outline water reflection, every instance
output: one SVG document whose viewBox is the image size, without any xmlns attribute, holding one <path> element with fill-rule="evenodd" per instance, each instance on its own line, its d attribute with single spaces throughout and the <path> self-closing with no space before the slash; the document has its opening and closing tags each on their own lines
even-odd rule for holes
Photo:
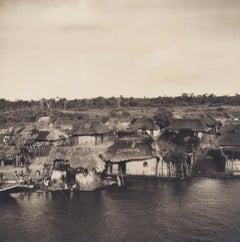
<svg viewBox="0 0 240 242">
<path fill-rule="evenodd" d="M 124 241 L 238 241 L 240 233 L 240 206 L 238 202 L 240 196 L 239 192 L 240 180 L 228 180 L 196 179 L 188 182 L 139 181 L 138 183 L 130 183 L 126 190 L 106 190 L 91 192 L 72 193 L 68 192 L 45 192 L 39 191 L 32 193 L 22 193 L 13 195 L 14 198 L 9 197 L 4 200 L 0 200 L 0 212 L 1 216 L 0 239 L 6 241 Z"/>
<path fill-rule="evenodd" d="M 7 196 L 1 196 L 0 199 L 0 207 L 2 210 L 4 206 L 6 206 L 17 205 L 17 204 L 16 200 L 9 195 L 5 195 Z"/>
</svg>

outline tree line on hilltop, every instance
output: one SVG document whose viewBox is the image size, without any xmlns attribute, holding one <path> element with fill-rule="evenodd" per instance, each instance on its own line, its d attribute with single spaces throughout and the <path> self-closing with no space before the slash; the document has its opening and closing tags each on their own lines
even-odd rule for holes
<svg viewBox="0 0 240 242">
<path fill-rule="evenodd" d="M 153 98 L 143 97 L 145 98 L 123 97 L 124 96 L 116 97 L 109 97 L 111 98 L 99 97 L 86 99 L 78 99 L 68 100 L 65 98 L 55 98 L 36 100 L 32 100 L 28 101 L 24 100 L 19 100 L 11 101 L 4 99 L 0 99 L 0 111 L 8 111 L 20 109 L 26 109 L 39 108 L 43 110 L 50 109 L 55 109 L 84 110 L 96 108 L 107 108 L 130 107 L 155 107 L 173 105 L 187 106 L 192 105 L 240 105 L 240 95 L 236 94 L 232 96 L 228 95 L 218 96 L 211 94 L 197 95 L 184 93 L 180 96 L 173 97 L 171 96 L 161 96 Z"/>
</svg>

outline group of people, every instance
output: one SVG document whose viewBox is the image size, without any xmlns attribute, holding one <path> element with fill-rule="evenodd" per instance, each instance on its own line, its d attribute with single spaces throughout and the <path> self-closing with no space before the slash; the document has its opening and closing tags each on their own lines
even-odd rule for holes
<svg viewBox="0 0 240 242">
<path fill-rule="evenodd" d="M 30 155 L 31 155 L 27 148 L 25 147 L 20 147 L 20 152 L 17 153 L 13 161 L 14 163 L 14 167 L 19 167 L 23 168 L 24 166 L 27 170 L 29 169 L 30 161 Z"/>
<path fill-rule="evenodd" d="M 30 185 L 31 183 L 32 185 L 32 179 L 29 173 L 24 174 L 23 170 L 21 170 L 19 174 L 16 170 L 14 173 L 14 180 L 17 182 L 22 182 Z"/>
</svg>

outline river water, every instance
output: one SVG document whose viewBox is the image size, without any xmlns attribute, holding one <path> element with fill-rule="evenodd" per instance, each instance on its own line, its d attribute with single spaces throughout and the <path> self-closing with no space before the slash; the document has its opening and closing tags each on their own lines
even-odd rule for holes
<svg viewBox="0 0 240 242">
<path fill-rule="evenodd" d="M 213 241 L 240 241 L 240 180 L 194 179 L 190 181 L 177 182 L 144 180 L 130 183 L 125 190 L 105 190 L 93 192 L 83 192 L 77 195 L 60 193 L 50 193 L 40 192 L 14 194 L 10 197 L 0 198 L 0 241 L 8 242 L 17 241 L 97 241 L 101 242 L 110 241 Z"/>
</svg>

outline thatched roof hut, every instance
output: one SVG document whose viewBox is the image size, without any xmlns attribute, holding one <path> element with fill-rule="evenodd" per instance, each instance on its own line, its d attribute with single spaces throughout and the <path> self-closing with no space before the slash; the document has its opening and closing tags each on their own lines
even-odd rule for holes
<svg viewBox="0 0 240 242">
<path fill-rule="evenodd" d="M 71 167 L 75 168 L 79 168 L 80 167 L 85 168 L 89 170 L 94 169 L 98 172 L 102 172 L 105 168 L 105 164 L 103 160 L 99 158 L 99 156 L 96 151 L 93 150 L 89 148 L 77 147 L 55 147 L 50 151 L 49 158 L 49 162 L 51 162 L 56 159 L 58 159 L 69 160 Z"/>
<path fill-rule="evenodd" d="M 11 140 L 11 144 L 15 144 L 22 145 L 34 143 L 36 141 L 40 141 L 38 142 L 45 141 L 50 142 L 62 140 L 66 139 L 69 137 L 65 133 L 57 129 L 50 125 L 46 126 L 38 126 L 37 122 L 26 126 L 22 128 L 17 130 Z"/>
<path fill-rule="evenodd" d="M 17 149 L 15 148 L 17 147 L 9 146 L 0 145 L 0 159 L 14 159 L 16 155 L 17 154 L 21 152 Z"/>
<path fill-rule="evenodd" d="M 118 119 L 114 118 L 110 118 L 105 124 L 108 128 L 110 130 L 116 130 L 120 131 L 124 130 L 124 126 L 122 124 Z"/>
<path fill-rule="evenodd" d="M 221 135 L 217 141 L 217 144 L 221 146 L 231 146 L 240 147 L 240 123 L 236 124 L 232 124 L 224 125 L 220 130 Z"/>
<path fill-rule="evenodd" d="M 113 145 L 109 147 L 107 151 L 104 155 L 104 159 L 107 161 L 116 162 L 127 161 L 140 160 L 149 159 L 157 156 L 156 155 L 155 152 L 152 147 L 153 140 L 148 136 L 144 137 L 143 136 L 139 136 L 134 133 L 130 133 L 132 134 L 128 134 L 122 135 L 117 139 Z"/>
<path fill-rule="evenodd" d="M 106 134 L 110 132 L 106 125 L 105 125 L 100 121 L 95 121 L 91 123 L 87 123 L 84 125 L 80 126 L 77 130 L 73 135 L 77 135 L 81 136 L 86 135 L 97 135 Z"/>
<path fill-rule="evenodd" d="M 168 129 L 175 130 L 188 129 L 193 131 L 194 132 L 206 132 L 210 129 L 209 128 L 206 121 L 203 119 L 173 119 L 170 123 L 168 127 Z"/>
<path fill-rule="evenodd" d="M 219 121 L 218 121 L 215 119 L 210 115 L 204 114 L 205 115 L 200 115 L 200 119 L 203 120 L 204 120 L 204 123 L 205 121 L 208 127 L 212 127 L 217 126 L 215 127 L 219 127 L 223 124 Z"/>
<path fill-rule="evenodd" d="M 129 126 L 130 129 L 133 130 L 158 130 L 159 128 L 159 126 L 155 123 L 153 119 L 151 118 L 143 117 L 145 118 L 136 118 L 132 120 Z"/>
</svg>

